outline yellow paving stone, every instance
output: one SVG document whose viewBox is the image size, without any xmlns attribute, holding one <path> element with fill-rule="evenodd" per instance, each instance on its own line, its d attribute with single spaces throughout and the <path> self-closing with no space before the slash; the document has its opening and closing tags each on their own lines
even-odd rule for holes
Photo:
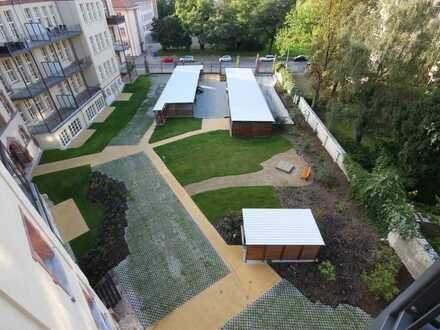
<svg viewBox="0 0 440 330">
<path fill-rule="evenodd" d="M 215 118 L 211 119 L 203 119 L 202 124 L 202 130 L 208 131 L 217 130 L 229 130 L 230 128 L 230 122 L 228 118 Z"/>
<path fill-rule="evenodd" d="M 128 101 L 131 97 L 134 94 L 132 93 L 120 93 L 116 99 L 114 100 L 119 101 Z"/>
<path fill-rule="evenodd" d="M 69 199 L 52 207 L 51 211 L 57 226 L 61 231 L 64 242 L 68 242 L 76 238 L 89 231 L 87 224 L 81 214 L 73 199 Z"/>
<path fill-rule="evenodd" d="M 78 137 L 77 137 L 69 144 L 68 148 L 76 148 L 80 147 L 92 136 L 95 131 L 94 129 L 86 129 L 80 133 Z"/>
<path fill-rule="evenodd" d="M 93 121 L 96 123 L 100 123 L 105 122 L 105 121 L 115 109 L 115 108 L 116 107 L 108 106 L 98 114 L 96 119 Z"/>
</svg>

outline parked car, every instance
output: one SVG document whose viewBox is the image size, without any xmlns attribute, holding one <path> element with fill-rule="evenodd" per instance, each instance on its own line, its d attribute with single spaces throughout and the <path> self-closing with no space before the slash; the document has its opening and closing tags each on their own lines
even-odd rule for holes
<svg viewBox="0 0 440 330">
<path fill-rule="evenodd" d="M 160 61 L 163 63 L 173 63 L 177 60 L 176 59 L 175 57 L 163 57 L 165 58 L 161 58 Z"/>
<path fill-rule="evenodd" d="M 267 54 L 269 55 L 265 55 L 265 56 L 260 58 L 260 61 L 263 62 L 271 62 L 275 61 L 276 57 L 277 56 L 273 55 Z"/>
<path fill-rule="evenodd" d="M 219 62 L 232 62 L 232 57 L 229 55 L 225 55 L 219 58 Z"/>
<path fill-rule="evenodd" d="M 294 57 L 293 61 L 296 62 L 308 62 L 308 60 L 306 56 L 302 55 L 297 55 L 299 56 Z"/>
<path fill-rule="evenodd" d="M 183 57 L 179 58 L 179 62 L 184 63 L 189 63 L 194 62 L 194 57 L 191 55 L 186 55 Z"/>
</svg>

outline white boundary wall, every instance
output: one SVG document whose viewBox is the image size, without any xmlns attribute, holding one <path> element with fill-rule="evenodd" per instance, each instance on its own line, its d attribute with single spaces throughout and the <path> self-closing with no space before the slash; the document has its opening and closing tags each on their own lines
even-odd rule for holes
<svg viewBox="0 0 440 330">
<path fill-rule="evenodd" d="M 343 163 L 345 158 L 346 152 L 320 119 L 307 102 L 303 97 L 294 96 L 294 102 L 298 104 L 298 108 L 303 115 L 305 120 L 313 130 L 316 134 L 321 143 L 333 160 L 346 175 L 346 171 Z"/>
</svg>

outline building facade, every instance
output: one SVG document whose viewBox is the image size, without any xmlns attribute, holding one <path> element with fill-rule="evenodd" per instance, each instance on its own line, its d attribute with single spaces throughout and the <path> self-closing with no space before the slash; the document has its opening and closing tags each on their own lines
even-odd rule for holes
<svg viewBox="0 0 440 330">
<path fill-rule="evenodd" d="M 45 1 L 23 0 L 18 4 L 11 1 L 0 2 L 0 74 L 5 90 L 20 112 L 29 130 L 34 136 L 42 149 L 57 148 L 66 148 L 80 133 L 92 123 L 98 113 L 113 101 L 123 88 L 117 61 L 103 6 L 101 1 L 70 0 L 64 1 Z"/>
<path fill-rule="evenodd" d="M 32 165 L 38 162 L 41 152 L 38 144 L 32 136 L 26 126 L 24 120 L 7 93 L 3 85 L 0 80 L 0 142 L 8 151 L 15 165 L 23 169 L 32 167 Z"/>
<path fill-rule="evenodd" d="M 0 203 L 2 226 L 0 237 L 0 306 L 1 313 L 0 329 L 95 329 L 106 330 L 119 329 L 111 314 L 90 286 L 87 279 L 63 247 L 61 237 L 52 220 L 51 215 L 34 185 L 26 179 L 21 171 L 14 164 L 4 147 L 0 143 Z"/>
<path fill-rule="evenodd" d="M 127 42 L 129 47 L 127 51 L 127 55 L 133 57 L 139 56 L 146 51 L 148 44 L 152 42 L 150 29 L 154 18 L 158 18 L 156 0 L 148 0 L 144 1 L 134 0 L 111 0 L 115 11 L 119 15 L 124 16 L 125 20 L 125 25 L 119 27 L 121 36 Z"/>
</svg>

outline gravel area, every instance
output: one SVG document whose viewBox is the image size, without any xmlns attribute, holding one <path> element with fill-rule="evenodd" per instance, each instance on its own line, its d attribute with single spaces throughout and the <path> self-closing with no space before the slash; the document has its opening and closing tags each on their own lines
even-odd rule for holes
<svg viewBox="0 0 440 330">
<path fill-rule="evenodd" d="M 268 291 L 253 304 L 249 305 L 246 309 L 226 323 L 223 329 L 227 330 L 250 329 L 254 330 L 258 329 L 265 330 L 269 329 L 286 330 L 332 330 L 336 329 L 341 330 L 364 330 L 370 318 L 365 312 L 358 308 L 347 305 L 340 305 L 335 308 L 319 303 L 313 303 L 304 296 L 291 284 L 287 280 L 283 280 Z"/>
<path fill-rule="evenodd" d="M 143 326 L 148 326 L 165 316 L 193 297 L 219 280 L 229 273 L 228 269 L 164 180 L 146 155 L 142 153 L 110 162 L 93 168 L 124 182 L 129 190 L 126 237 L 130 253 L 128 257 L 114 269 L 119 277 L 121 286 L 129 302 Z"/>
</svg>

